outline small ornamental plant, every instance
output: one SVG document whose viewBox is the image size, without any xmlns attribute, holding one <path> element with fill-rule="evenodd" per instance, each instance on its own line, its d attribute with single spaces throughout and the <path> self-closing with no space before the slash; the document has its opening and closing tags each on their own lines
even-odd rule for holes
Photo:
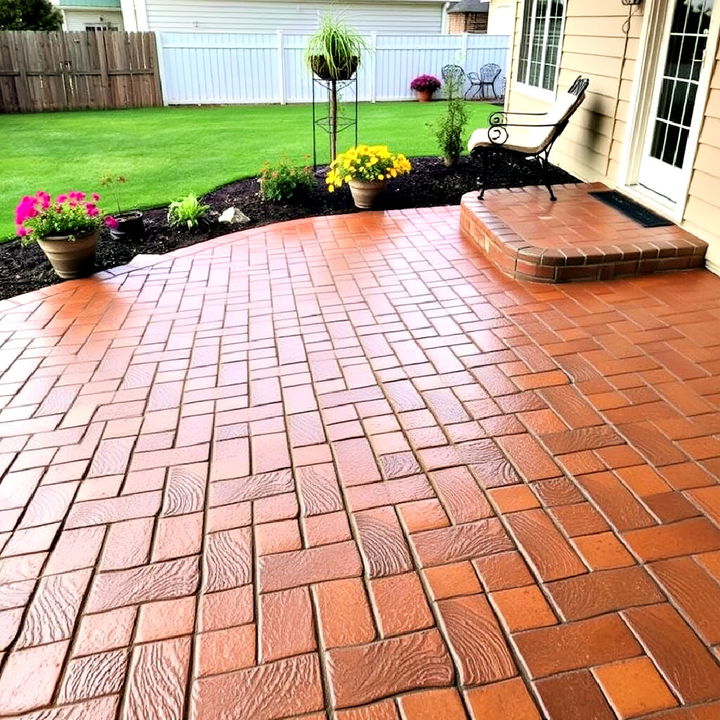
<svg viewBox="0 0 720 720">
<path fill-rule="evenodd" d="M 463 96 L 459 82 L 455 81 L 448 81 L 445 85 L 448 99 L 445 111 L 440 117 L 434 126 L 435 137 L 443 155 L 446 166 L 451 167 L 456 164 L 464 147 L 464 134 L 468 119 L 467 103 Z"/>
<path fill-rule="evenodd" d="M 441 86 L 440 80 L 434 76 L 428 74 L 419 76 L 412 80 L 410 85 L 410 89 L 417 92 L 428 92 L 431 94 L 438 90 Z"/>
<path fill-rule="evenodd" d="M 100 181 L 101 186 L 113 194 L 114 204 L 117 208 L 117 213 L 114 217 L 117 223 L 110 231 L 111 237 L 117 241 L 136 241 L 142 238 L 144 234 L 144 214 L 138 210 L 121 210 L 121 187 L 127 183 L 126 177 L 105 172 Z"/>
<path fill-rule="evenodd" d="M 284 202 L 309 193 L 314 185 L 311 170 L 307 167 L 299 167 L 292 164 L 288 159 L 283 157 L 274 166 L 269 162 L 265 163 L 259 175 L 260 194 L 264 200 L 269 201 Z"/>
<path fill-rule="evenodd" d="M 58 195 L 54 198 L 46 191 L 38 191 L 35 195 L 23 197 L 15 212 L 15 220 L 18 236 L 24 244 L 40 239 L 51 237 L 62 237 L 72 241 L 96 231 L 104 224 L 110 227 L 117 226 L 114 217 L 106 216 L 99 205 L 101 196 L 94 192 L 89 198 L 84 192 L 72 191 Z"/>
<path fill-rule="evenodd" d="M 211 209 L 209 205 L 201 203 L 195 194 L 191 193 L 186 196 L 170 204 L 168 210 L 168 221 L 171 227 L 175 228 L 185 226 L 189 229 L 195 228 L 207 220 L 208 213 Z"/>
<path fill-rule="evenodd" d="M 117 176 L 112 175 L 107 171 L 102 177 L 100 181 L 101 187 L 108 188 L 113 192 L 114 199 L 118 214 L 121 214 L 120 199 L 120 186 L 125 184 L 127 181 L 123 175 Z"/>
<path fill-rule="evenodd" d="M 344 184 L 354 181 L 366 182 L 381 181 L 393 178 L 411 171 L 412 165 L 403 154 L 390 152 L 387 146 L 381 146 L 357 145 L 338 155 L 331 165 L 326 177 L 326 182 L 329 192 L 333 192 Z"/>
</svg>

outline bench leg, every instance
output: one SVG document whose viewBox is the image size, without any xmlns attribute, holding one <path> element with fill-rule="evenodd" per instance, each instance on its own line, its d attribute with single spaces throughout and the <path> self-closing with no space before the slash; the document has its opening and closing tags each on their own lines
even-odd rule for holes
<svg viewBox="0 0 720 720">
<path fill-rule="evenodd" d="M 555 201 L 558 199 L 555 195 L 550 182 L 549 173 L 549 150 L 540 156 L 540 162 L 543 169 L 543 183 L 547 189 L 549 193 L 551 201 Z"/>
<path fill-rule="evenodd" d="M 483 152 L 478 157 L 479 161 L 482 165 L 480 181 L 480 192 L 478 196 L 478 200 L 484 200 L 484 196 L 490 174 L 491 166 L 491 160 L 494 155 L 494 152 L 490 147 Z"/>
</svg>

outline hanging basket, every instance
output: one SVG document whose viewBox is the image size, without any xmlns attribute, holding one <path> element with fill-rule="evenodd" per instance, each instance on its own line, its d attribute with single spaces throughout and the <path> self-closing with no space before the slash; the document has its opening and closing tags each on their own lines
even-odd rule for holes
<svg viewBox="0 0 720 720">
<path fill-rule="evenodd" d="M 344 65 L 336 61 L 336 70 L 332 72 L 324 55 L 314 55 L 310 57 L 310 66 L 314 74 L 323 80 L 330 81 L 342 81 L 352 79 L 357 69 L 359 62 L 359 57 L 354 56 Z"/>
</svg>

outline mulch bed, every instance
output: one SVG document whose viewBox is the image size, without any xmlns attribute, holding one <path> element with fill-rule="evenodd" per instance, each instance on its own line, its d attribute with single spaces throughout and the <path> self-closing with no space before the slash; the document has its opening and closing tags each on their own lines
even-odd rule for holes
<svg viewBox="0 0 720 720">
<path fill-rule="evenodd" d="M 308 196 L 291 203 L 273 203 L 262 200 L 258 194 L 259 187 L 256 178 L 240 180 L 218 188 L 201 199 L 213 209 L 212 218 L 201 228 L 193 230 L 169 228 L 166 218 L 166 208 L 157 208 L 145 211 L 146 236 L 142 241 L 133 243 L 115 241 L 105 231 L 98 247 L 96 267 L 100 270 L 126 265 L 138 254 L 162 254 L 241 229 L 247 229 L 276 222 L 314 216 L 360 212 L 354 207 L 348 187 L 331 194 L 326 191 L 323 179 L 318 176 L 315 187 Z M 476 187 L 478 168 L 464 157 L 455 168 L 449 169 L 436 157 L 413 158 L 413 173 L 391 180 L 376 209 L 395 209 L 413 207 L 427 207 L 459 204 L 462 195 Z M 23 246 L 16 240 L 0 244 L 0 300 L 61 282 L 54 272 L 37 244 Z M 511 164 L 498 159 L 494 168 L 492 187 L 517 186 L 539 184 L 540 177 L 534 160 L 519 164 Z M 218 215 L 230 206 L 239 207 L 252 221 L 240 228 L 217 222 Z M 552 169 L 553 184 L 579 182 L 576 178 L 557 168 Z"/>
</svg>

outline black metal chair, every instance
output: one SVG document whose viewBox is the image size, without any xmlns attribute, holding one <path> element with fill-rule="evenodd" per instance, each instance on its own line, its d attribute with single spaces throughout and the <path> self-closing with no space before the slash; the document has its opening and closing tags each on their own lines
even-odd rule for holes
<svg viewBox="0 0 720 720">
<path fill-rule="evenodd" d="M 555 142 L 567 126 L 571 117 L 584 100 L 589 83 L 589 79 L 578 76 L 566 93 L 561 94 L 547 113 L 528 113 L 501 111 L 493 113 L 489 116 L 490 127 L 475 130 L 468 143 L 468 149 L 473 159 L 481 163 L 482 173 L 479 179 L 480 188 L 479 199 L 483 199 L 495 155 L 502 152 L 513 158 L 535 158 L 540 165 L 543 173 L 543 184 L 547 187 L 552 201 L 556 200 L 549 178 L 549 155 Z M 535 118 L 519 122 L 509 122 L 508 117 Z"/>
<path fill-rule="evenodd" d="M 498 64 L 490 63 L 483 66 L 478 73 L 474 72 L 467 73 L 467 77 L 470 83 L 470 86 L 464 96 L 479 97 L 485 99 L 490 95 L 485 93 L 492 91 L 492 99 L 496 100 L 499 96 L 495 87 L 495 83 L 502 73 L 502 69 Z"/>
</svg>

